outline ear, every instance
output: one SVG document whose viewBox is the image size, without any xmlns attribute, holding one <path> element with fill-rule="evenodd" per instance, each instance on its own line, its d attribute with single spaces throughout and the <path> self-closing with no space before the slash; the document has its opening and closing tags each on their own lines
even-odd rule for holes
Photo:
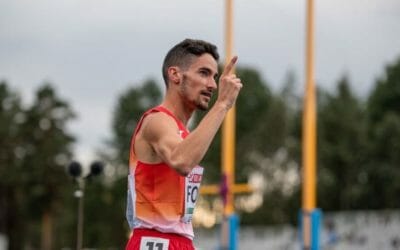
<svg viewBox="0 0 400 250">
<path fill-rule="evenodd" d="M 181 72 L 180 71 L 179 67 L 175 66 L 171 66 L 170 68 L 169 66 L 167 73 L 168 71 L 168 77 L 171 82 L 175 84 L 179 84 L 181 80 L 182 76 Z"/>
</svg>

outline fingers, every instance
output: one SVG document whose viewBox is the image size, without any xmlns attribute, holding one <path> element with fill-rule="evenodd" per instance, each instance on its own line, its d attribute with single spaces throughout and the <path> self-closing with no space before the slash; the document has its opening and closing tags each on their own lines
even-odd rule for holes
<svg viewBox="0 0 400 250">
<path fill-rule="evenodd" d="M 228 110 L 232 107 L 236 101 L 238 95 L 243 85 L 240 78 L 239 78 L 234 74 L 233 70 L 237 62 L 238 57 L 235 55 L 225 67 L 223 71 L 219 80 L 218 93 L 218 97 L 217 101 L 223 104 Z"/>
<path fill-rule="evenodd" d="M 230 73 L 234 67 L 237 61 L 238 57 L 236 56 L 234 56 L 231 60 L 225 67 L 222 73 L 222 77 L 223 76 L 230 74 Z"/>
<path fill-rule="evenodd" d="M 233 77 L 232 81 L 240 90 L 243 86 L 243 85 L 240 78 L 237 78 L 235 75 L 234 78 Z"/>
<path fill-rule="evenodd" d="M 240 89 L 243 85 L 240 78 L 235 75 L 237 74 L 231 74 L 229 75 L 224 76 L 224 78 L 226 82 L 230 82 L 239 87 Z"/>
<path fill-rule="evenodd" d="M 241 79 L 236 76 L 235 74 L 232 74 L 228 76 L 225 76 L 227 80 L 228 80 L 234 83 L 238 83 L 241 84 Z"/>
</svg>

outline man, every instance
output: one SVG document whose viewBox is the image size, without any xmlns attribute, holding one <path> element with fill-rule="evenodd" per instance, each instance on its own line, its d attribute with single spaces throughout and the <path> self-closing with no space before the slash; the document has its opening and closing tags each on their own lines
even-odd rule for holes
<svg viewBox="0 0 400 250">
<path fill-rule="evenodd" d="M 167 90 L 163 102 L 158 106 L 149 110 L 143 115 L 136 128 L 131 140 L 128 183 L 128 195 L 127 218 L 133 233 L 125 249 L 132 250 L 190 250 L 194 249 L 192 242 L 194 235 L 191 220 L 203 172 L 203 168 L 198 165 L 208 149 L 227 112 L 234 104 L 242 85 L 241 80 L 231 73 L 237 61 L 237 57 L 233 58 L 221 74 L 218 86 L 216 80 L 218 73 L 217 61 L 219 57 L 216 46 L 201 40 L 186 39 L 175 46 L 168 52 L 164 60 L 162 71 Z M 207 110 L 212 96 L 218 87 L 218 96 L 216 102 L 199 124 L 190 134 L 186 127 L 188 121 L 196 109 Z"/>
</svg>

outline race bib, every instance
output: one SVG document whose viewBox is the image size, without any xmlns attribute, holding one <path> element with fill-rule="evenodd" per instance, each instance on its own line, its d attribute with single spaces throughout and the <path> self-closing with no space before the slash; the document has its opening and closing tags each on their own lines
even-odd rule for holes
<svg viewBox="0 0 400 250">
<path fill-rule="evenodd" d="M 203 167 L 199 166 L 196 166 L 191 172 L 188 176 L 185 177 L 185 194 L 184 213 L 183 217 L 181 219 L 182 222 L 187 223 L 191 222 L 192 219 L 195 206 L 199 193 L 201 182 L 203 175 Z"/>
<path fill-rule="evenodd" d="M 169 241 L 168 239 L 153 237 L 142 237 L 141 240 L 140 245 L 140 249 L 138 250 L 168 250 L 169 245 Z"/>
</svg>

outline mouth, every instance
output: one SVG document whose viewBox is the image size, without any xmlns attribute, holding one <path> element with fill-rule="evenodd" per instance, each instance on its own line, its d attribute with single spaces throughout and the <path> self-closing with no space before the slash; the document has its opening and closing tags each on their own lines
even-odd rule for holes
<svg viewBox="0 0 400 250">
<path fill-rule="evenodd" d="M 202 90 L 201 95 L 209 98 L 210 100 L 212 96 L 212 92 L 208 91 L 203 91 Z"/>
</svg>

